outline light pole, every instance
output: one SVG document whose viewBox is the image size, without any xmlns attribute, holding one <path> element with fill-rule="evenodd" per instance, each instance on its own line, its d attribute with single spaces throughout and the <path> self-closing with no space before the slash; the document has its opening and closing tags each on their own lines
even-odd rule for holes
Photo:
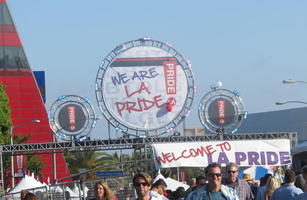
<svg viewBox="0 0 307 200">
<path fill-rule="evenodd" d="M 13 125 L 10 129 L 10 145 L 13 145 L 13 130 L 17 129 L 18 128 L 23 127 L 31 123 L 38 123 L 41 121 L 37 119 L 34 120 L 30 121 L 20 125 L 14 126 Z M 11 152 L 11 168 L 12 184 L 12 189 L 15 185 L 14 180 L 15 175 L 14 172 L 14 154 L 15 153 Z"/>
<path fill-rule="evenodd" d="M 286 101 L 282 102 L 275 102 L 276 105 L 282 105 L 290 103 L 296 103 L 303 104 L 307 104 L 307 102 L 301 101 Z"/>
<path fill-rule="evenodd" d="M 307 81 L 303 81 L 297 80 L 287 79 L 289 80 L 283 80 L 282 83 L 287 84 L 301 83 L 303 83 L 307 84 Z"/>
<path fill-rule="evenodd" d="M 283 80 L 282 83 L 286 84 L 290 84 L 301 83 L 307 84 L 307 81 L 296 80 L 288 79 L 287 80 Z M 307 102 L 302 101 L 298 101 L 294 100 L 295 101 L 290 100 L 292 101 L 285 101 L 279 102 L 275 102 L 276 105 L 282 105 L 290 103 L 306 104 L 307 104 Z"/>
</svg>

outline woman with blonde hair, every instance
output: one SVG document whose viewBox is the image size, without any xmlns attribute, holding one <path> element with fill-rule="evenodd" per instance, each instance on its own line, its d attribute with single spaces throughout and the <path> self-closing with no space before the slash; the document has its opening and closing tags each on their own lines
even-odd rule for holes
<svg viewBox="0 0 307 200">
<path fill-rule="evenodd" d="M 280 183 L 279 182 L 276 178 L 272 176 L 273 177 L 269 178 L 266 184 L 266 192 L 265 190 L 264 200 L 270 200 L 273 193 L 276 189 L 280 187 Z"/>
<path fill-rule="evenodd" d="M 94 189 L 95 195 L 95 199 L 93 200 L 114 200 L 116 199 L 114 194 L 113 192 L 105 183 L 101 182 L 96 182 L 98 183 L 95 183 Z"/>
</svg>

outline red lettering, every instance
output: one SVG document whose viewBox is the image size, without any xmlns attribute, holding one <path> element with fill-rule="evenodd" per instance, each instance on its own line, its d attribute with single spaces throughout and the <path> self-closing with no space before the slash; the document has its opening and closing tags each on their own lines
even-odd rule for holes
<svg viewBox="0 0 307 200">
<path fill-rule="evenodd" d="M 147 92 L 149 95 L 150 93 L 150 92 L 146 86 L 144 82 L 141 82 L 140 88 L 137 90 L 129 94 L 127 85 L 124 86 L 126 95 L 128 97 L 130 97 L 138 93 L 140 94 L 143 90 Z"/>
<path fill-rule="evenodd" d="M 219 146 L 222 152 L 224 152 L 226 149 L 226 151 L 230 151 L 231 149 L 231 145 L 227 142 L 223 142 L 225 143 L 218 144 L 215 146 Z"/>
<path fill-rule="evenodd" d="M 126 104 L 126 109 L 130 114 L 132 109 L 132 111 L 137 111 L 138 112 L 142 110 L 136 108 L 136 102 L 131 102 L 127 101 Z"/>
<path fill-rule="evenodd" d="M 141 103 L 143 104 L 143 110 L 148 110 L 154 106 L 155 104 L 155 102 L 144 99 L 141 99 L 140 102 Z"/>
<path fill-rule="evenodd" d="M 169 94 L 176 94 L 176 75 L 177 77 L 176 70 L 177 62 L 165 62 L 164 65 L 164 73 L 165 77 L 166 93 Z"/>
<path fill-rule="evenodd" d="M 76 107 L 74 106 L 68 106 L 67 111 L 68 111 L 68 115 L 70 126 L 70 130 L 74 130 L 76 129 L 75 125 L 76 115 L 75 110 L 76 112 Z"/>
<path fill-rule="evenodd" d="M 162 159 L 160 155 L 156 157 L 156 160 L 159 164 L 164 163 L 162 164 L 169 163 L 182 159 L 182 158 L 187 159 L 191 157 L 196 157 L 200 156 L 203 157 L 206 155 L 208 155 L 208 157 L 215 152 L 216 152 L 216 150 L 212 151 L 213 149 L 212 145 L 209 145 L 205 147 L 203 146 L 196 148 L 192 148 L 183 150 L 180 155 L 181 156 L 175 157 L 177 156 L 173 153 L 175 152 L 167 153 L 161 153 L 162 155 Z"/>
<path fill-rule="evenodd" d="M 214 153 L 215 151 L 216 153 L 216 150 L 212 151 L 210 150 L 214 150 L 213 149 L 212 145 L 208 145 L 207 147 L 206 145 L 207 154 L 209 154 L 209 155 Z"/>
<path fill-rule="evenodd" d="M 158 108 L 162 107 L 163 104 L 160 104 L 158 103 L 162 101 L 161 95 L 157 95 L 159 96 L 155 96 L 153 99 L 156 104 L 156 105 Z"/>
<path fill-rule="evenodd" d="M 168 153 L 164 155 L 166 156 L 165 157 L 169 163 L 173 161 L 173 159 L 170 159 L 171 155 L 172 154 Z"/>
<path fill-rule="evenodd" d="M 187 150 L 183 150 L 182 153 L 181 153 L 183 158 L 189 158 L 189 154 L 188 156 L 183 155 L 187 152 Z"/>
<path fill-rule="evenodd" d="M 162 100 L 161 95 L 159 95 L 154 97 L 152 98 L 154 99 L 150 100 L 143 98 L 137 98 L 137 101 L 135 102 L 130 101 L 122 102 L 116 102 L 114 103 L 118 112 L 120 116 L 122 116 L 122 112 L 126 110 L 129 113 L 133 112 L 131 111 L 137 112 L 141 112 L 145 110 L 148 110 L 154 107 L 160 108 L 163 104 L 161 102 Z"/>
<path fill-rule="evenodd" d="M 167 161 L 167 157 L 166 154 L 162 153 L 162 158 L 159 156 L 156 157 L 156 161 L 160 164 L 163 163 L 164 165 Z"/>
<path fill-rule="evenodd" d="M 218 106 L 218 110 L 219 120 L 220 124 L 224 124 L 225 122 L 225 118 L 224 120 L 225 116 L 225 102 L 223 100 L 219 100 L 218 102 L 217 100 Z"/>
</svg>

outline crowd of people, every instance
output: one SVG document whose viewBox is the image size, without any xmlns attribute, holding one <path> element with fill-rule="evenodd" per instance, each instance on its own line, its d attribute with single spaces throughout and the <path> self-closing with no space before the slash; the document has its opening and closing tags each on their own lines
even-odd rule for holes
<svg viewBox="0 0 307 200">
<path fill-rule="evenodd" d="M 267 174 L 260 179 L 260 181 L 256 181 L 250 178 L 250 175 L 244 174 L 242 179 L 238 178 L 239 170 L 238 164 L 230 163 L 226 166 L 226 171 L 224 175 L 222 172 L 222 168 L 218 163 L 213 163 L 206 166 L 204 176 L 200 176 L 196 177 L 195 182 L 187 191 L 182 187 L 178 187 L 176 191 L 167 190 L 167 183 L 162 179 L 158 179 L 154 183 L 152 177 L 148 174 L 143 172 L 135 174 L 132 180 L 136 195 L 136 200 L 221 200 L 307 200 L 307 165 L 303 167 L 300 174 L 296 175 L 294 171 L 290 169 L 286 169 L 284 173 L 279 173 L 275 176 L 271 174 Z M 113 191 L 103 182 L 97 182 L 94 187 L 95 198 L 89 200 L 117 200 L 117 199 Z M 30 199 L 33 200 L 37 199 L 34 194 L 22 190 L 21 199 L 26 200 Z"/>
<path fill-rule="evenodd" d="M 24 200 L 38 200 L 38 198 L 32 193 L 26 190 L 22 190 L 21 193 L 21 198 L 19 199 Z"/>
<path fill-rule="evenodd" d="M 307 199 L 307 184 L 301 184 L 301 188 L 295 186 L 296 180 L 296 174 L 290 169 L 286 170 L 282 178 L 278 172 L 276 177 L 271 174 L 267 174 L 258 182 L 252 179 L 246 173 L 241 180 L 238 177 L 239 167 L 234 163 L 229 163 L 226 167 L 225 177 L 224 175 L 223 177 L 221 165 L 214 163 L 208 165 L 205 170 L 205 175 L 197 177 L 194 185 L 192 185 L 186 192 L 182 186 L 173 192 L 167 190 L 167 184 L 163 179 L 159 179 L 154 182 L 149 174 L 145 173 L 138 173 L 133 178 L 133 185 L 135 189 L 137 197 L 137 200 L 168 200 L 166 199 L 175 200 L 199 200 L 197 199 L 206 200 L 298 200 Z M 307 166 L 302 169 L 302 175 L 303 179 L 307 180 Z M 112 200 L 116 199 L 113 195 L 112 198 L 98 198 L 98 195 L 96 199 L 103 199 Z"/>
<path fill-rule="evenodd" d="M 271 174 L 267 174 L 258 182 L 250 178 L 247 174 L 241 179 L 238 178 L 239 168 L 237 164 L 233 163 L 229 163 L 226 167 L 225 177 L 222 173 L 222 167 L 216 163 L 212 163 L 207 166 L 205 170 L 205 176 L 196 177 L 196 183 L 189 190 L 180 192 L 180 195 L 171 195 L 171 193 L 167 192 L 167 185 L 161 178 L 153 184 L 150 175 L 143 173 L 136 174 L 133 179 L 133 183 L 137 196 L 137 200 L 159 200 L 163 199 L 178 200 L 259 200 L 307 200 L 307 184 L 301 184 L 301 188 L 296 186 L 297 180 L 295 172 L 290 169 L 286 169 L 282 178 L 278 172 L 276 177 Z M 307 166 L 303 167 L 301 176 L 307 181 Z"/>
</svg>

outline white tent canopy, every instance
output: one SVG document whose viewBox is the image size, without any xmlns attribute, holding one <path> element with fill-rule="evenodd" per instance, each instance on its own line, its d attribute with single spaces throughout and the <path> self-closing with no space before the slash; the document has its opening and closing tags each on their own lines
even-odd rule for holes
<svg viewBox="0 0 307 200">
<path fill-rule="evenodd" d="M 44 187 L 44 185 L 40 182 L 35 179 L 33 175 L 31 176 L 29 176 L 25 175 L 21 180 L 9 193 L 17 193 L 21 191 L 21 190 L 25 190 L 35 188 Z"/>
<path fill-rule="evenodd" d="M 306 141 L 302 143 L 293 147 L 291 150 L 292 155 L 298 154 L 303 152 L 307 152 L 307 141 Z"/>
<path fill-rule="evenodd" d="M 74 188 L 72 190 L 75 194 L 76 196 L 80 196 L 81 195 L 81 197 L 83 193 L 82 192 L 81 190 L 80 192 L 80 188 L 75 184 L 74 184 Z M 81 193 L 82 194 L 80 194 L 80 193 Z"/>
<path fill-rule="evenodd" d="M 79 197 L 79 195 L 78 195 L 72 191 L 68 186 L 67 188 L 66 186 L 65 191 L 69 192 L 71 198 L 74 197 Z"/>
<path fill-rule="evenodd" d="M 188 185 L 183 183 L 168 177 L 169 178 L 165 178 L 160 172 L 159 170 L 158 174 L 154 180 L 154 182 L 158 180 L 158 179 L 162 179 L 166 182 L 167 186 L 167 190 L 168 189 L 172 191 L 174 191 L 179 187 L 183 187 L 186 191 L 190 186 Z"/>
</svg>

